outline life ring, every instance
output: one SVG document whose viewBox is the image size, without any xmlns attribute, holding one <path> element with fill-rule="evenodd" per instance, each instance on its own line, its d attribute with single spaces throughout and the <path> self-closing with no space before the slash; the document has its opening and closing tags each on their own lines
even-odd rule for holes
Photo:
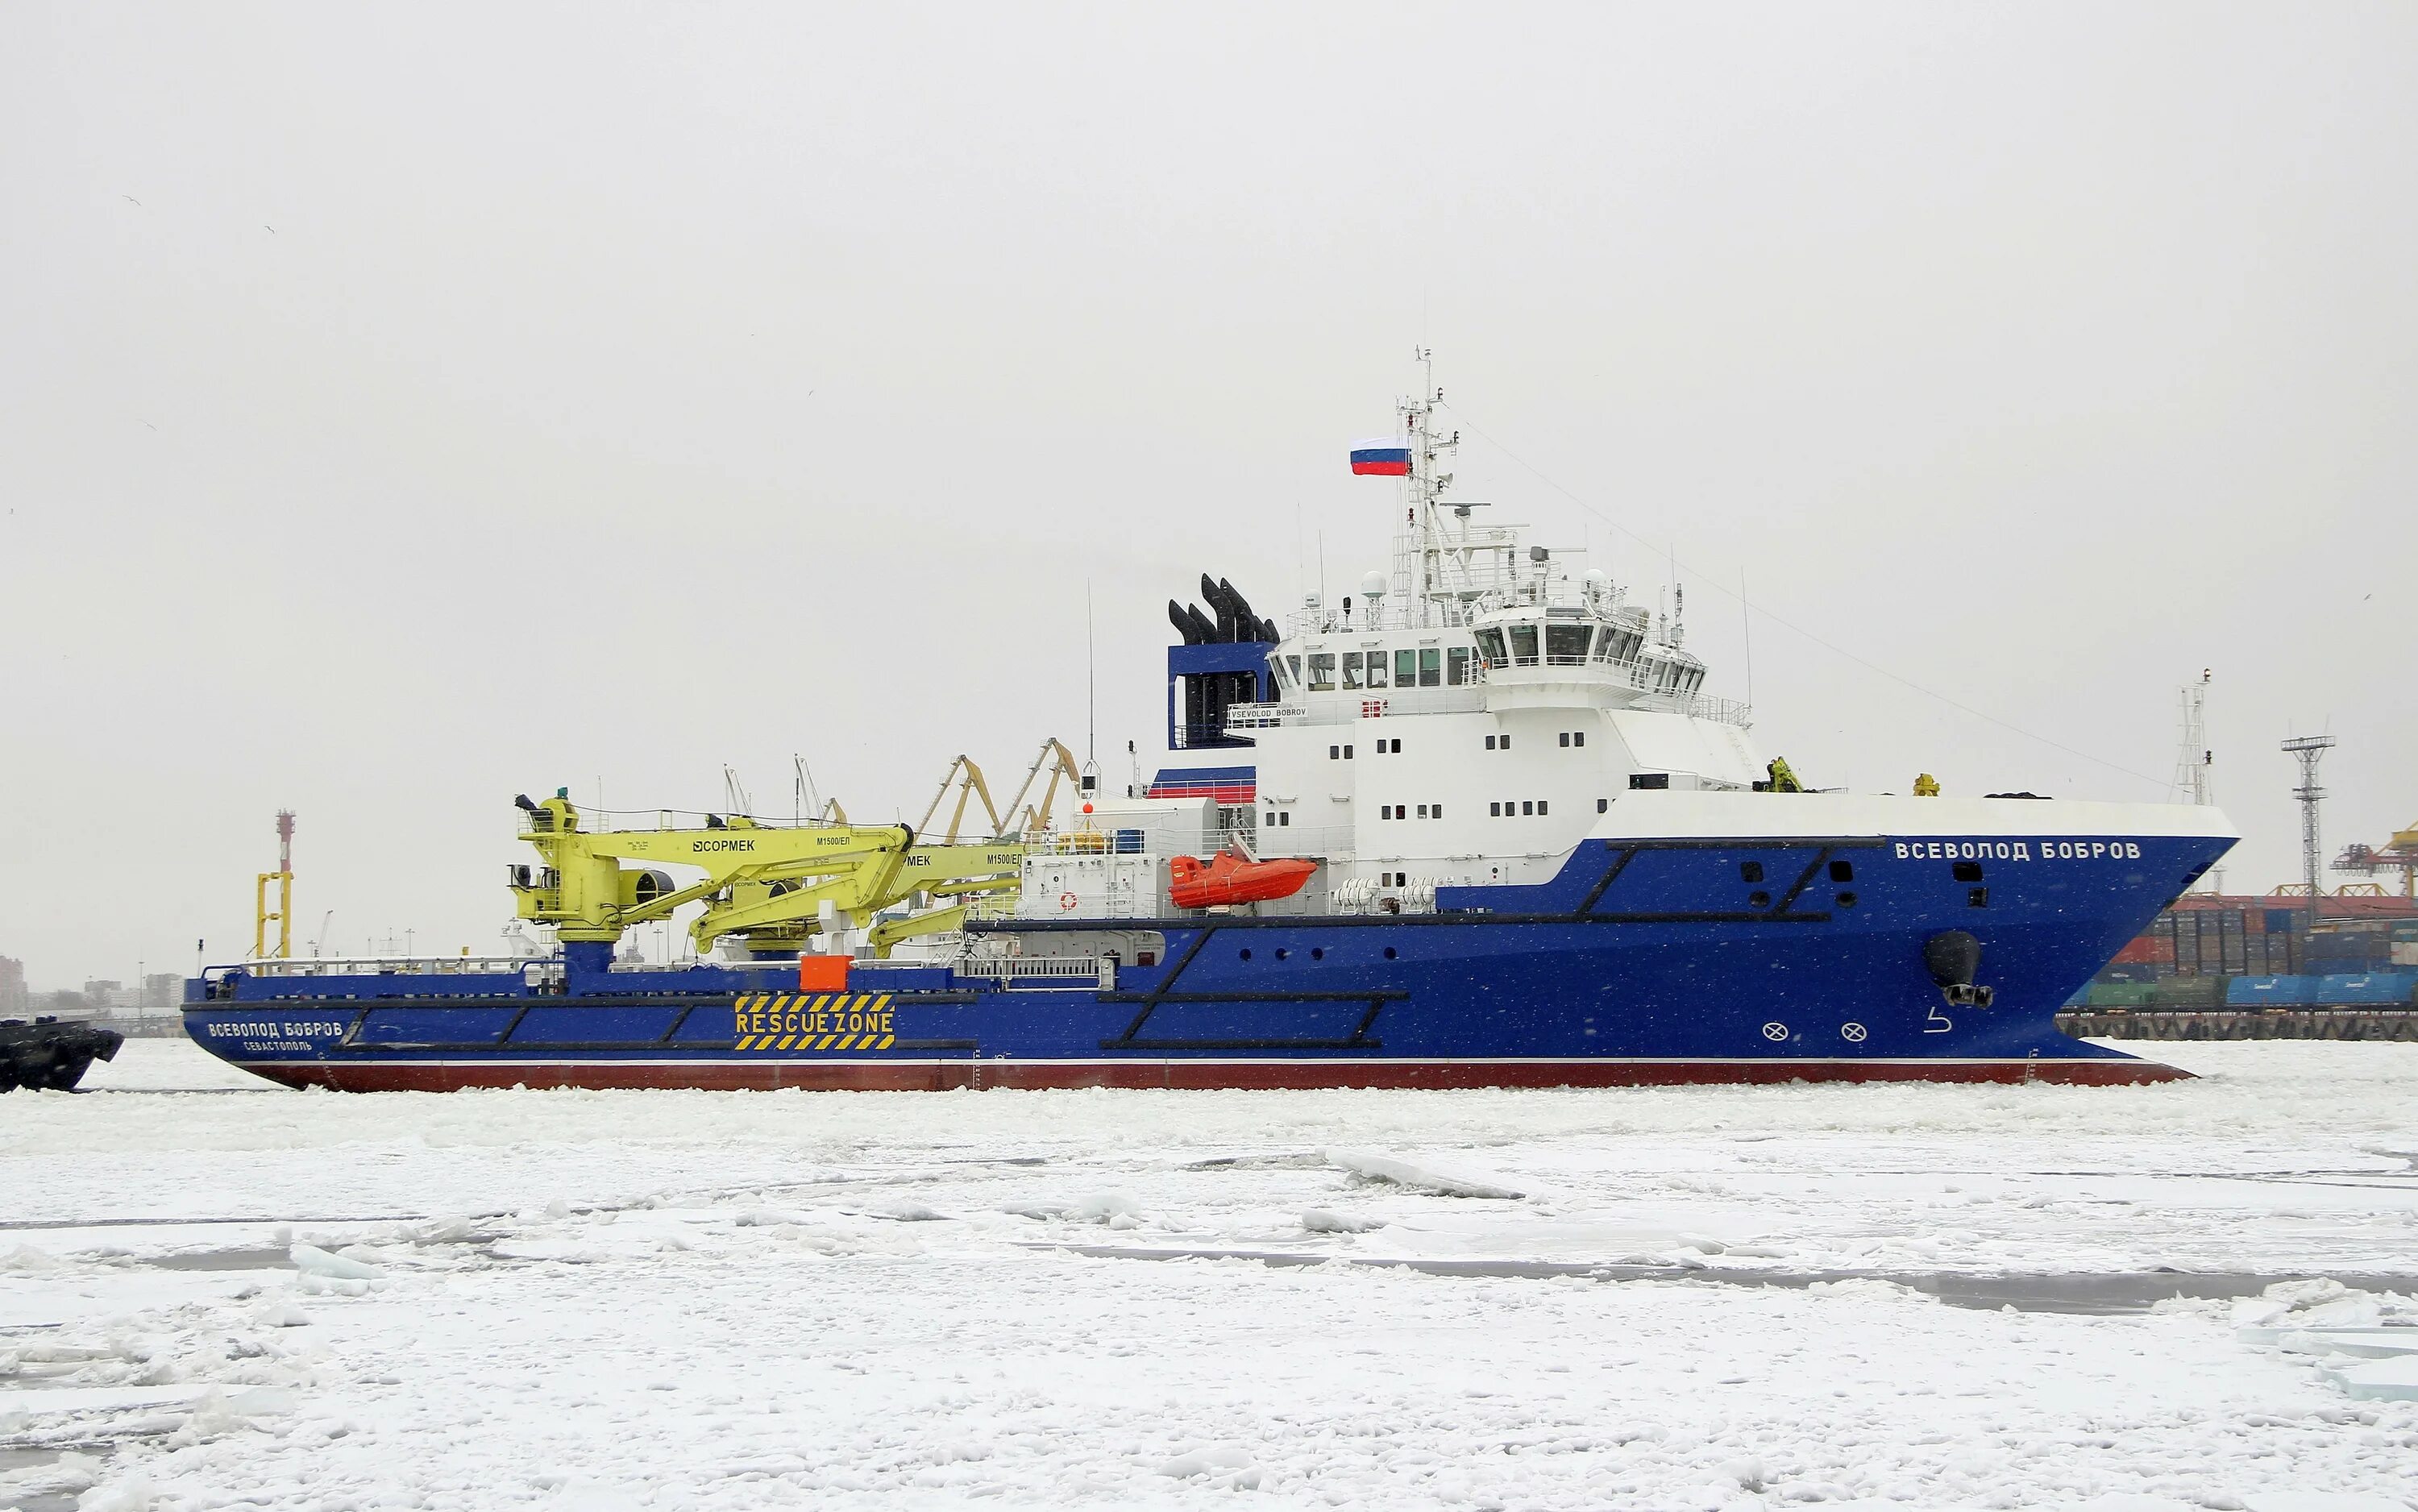
<svg viewBox="0 0 2418 1512">
<path fill-rule="evenodd" d="M 1078 907 L 1079 901 L 1078 895 L 1071 892 L 1065 892 L 1061 894 L 1059 905 L 1062 910 L 1072 910 Z"/>
</svg>

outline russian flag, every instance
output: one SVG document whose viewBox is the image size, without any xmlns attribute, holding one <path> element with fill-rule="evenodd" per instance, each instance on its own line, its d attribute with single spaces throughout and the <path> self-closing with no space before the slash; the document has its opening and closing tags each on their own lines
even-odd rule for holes
<svg viewBox="0 0 2418 1512">
<path fill-rule="evenodd" d="M 1411 469 L 1411 451 L 1404 439 L 1398 437 L 1366 439 L 1355 443 L 1351 450 L 1351 465 L 1354 475 L 1407 477 Z"/>
</svg>

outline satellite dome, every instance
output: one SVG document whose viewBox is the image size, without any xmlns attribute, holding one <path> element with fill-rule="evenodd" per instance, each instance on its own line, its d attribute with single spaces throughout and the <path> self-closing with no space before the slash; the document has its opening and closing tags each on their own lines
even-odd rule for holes
<svg viewBox="0 0 2418 1512">
<path fill-rule="evenodd" d="M 1364 595 L 1372 599 L 1382 598 L 1387 588 L 1387 579 L 1382 572 L 1370 572 L 1362 580 L 1361 590 Z"/>
</svg>

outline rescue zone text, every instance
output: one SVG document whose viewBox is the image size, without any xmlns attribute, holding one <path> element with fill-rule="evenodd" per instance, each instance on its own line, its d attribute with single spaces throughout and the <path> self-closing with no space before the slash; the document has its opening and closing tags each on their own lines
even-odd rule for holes
<svg viewBox="0 0 2418 1512">
<path fill-rule="evenodd" d="M 734 1033 L 740 1049 L 881 1048 L 895 1033 L 890 995 L 796 994 L 743 996 L 734 1002 Z"/>
</svg>

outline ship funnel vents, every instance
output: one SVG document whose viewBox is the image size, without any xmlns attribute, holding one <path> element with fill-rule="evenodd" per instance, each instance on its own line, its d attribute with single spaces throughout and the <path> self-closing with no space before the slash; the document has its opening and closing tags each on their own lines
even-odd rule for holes
<svg viewBox="0 0 2418 1512">
<path fill-rule="evenodd" d="M 1201 599 L 1207 608 L 1172 600 L 1168 603 L 1169 620 L 1186 645 L 1279 643 L 1283 634 L 1275 619 L 1259 617 L 1250 603 L 1228 580 L 1213 578 L 1204 573 L 1200 580 Z"/>
</svg>

